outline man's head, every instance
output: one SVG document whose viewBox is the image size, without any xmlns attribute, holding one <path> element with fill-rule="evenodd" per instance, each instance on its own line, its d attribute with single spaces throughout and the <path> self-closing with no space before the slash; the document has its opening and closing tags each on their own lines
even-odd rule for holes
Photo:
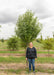
<svg viewBox="0 0 54 75">
<path fill-rule="evenodd" d="M 33 43 L 31 41 L 29 44 L 30 47 L 33 47 Z"/>
</svg>

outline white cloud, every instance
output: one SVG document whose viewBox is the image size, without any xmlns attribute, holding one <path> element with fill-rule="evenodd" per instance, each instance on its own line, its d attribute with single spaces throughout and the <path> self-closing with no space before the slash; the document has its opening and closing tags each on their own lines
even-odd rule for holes
<svg viewBox="0 0 54 75">
<path fill-rule="evenodd" d="M 2 38 L 7 38 L 11 36 L 12 35 L 14 35 L 14 30 L 16 22 L 18 18 L 19 14 L 21 14 L 26 13 L 24 12 L 28 9 L 31 9 L 34 13 L 35 11 L 35 16 L 38 16 L 39 20 L 43 25 L 42 34 L 44 38 L 47 36 L 48 36 L 52 37 L 52 33 L 54 30 L 54 0 L 0 0 L 0 25 L 2 25 L 1 31 L 0 34 L 1 37 L 0 38 L 4 37 Z"/>
<path fill-rule="evenodd" d="M 11 23 L 7 24 L 3 24 L 1 29 L 0 30 L 1 30 L 0 33 L 0 37 L 1 39 L 4 38 L 6 39 L 12 36 L 13 35 L 15 35 L 14 29 L 15 27 L 15 25 Z"/>
</svg>

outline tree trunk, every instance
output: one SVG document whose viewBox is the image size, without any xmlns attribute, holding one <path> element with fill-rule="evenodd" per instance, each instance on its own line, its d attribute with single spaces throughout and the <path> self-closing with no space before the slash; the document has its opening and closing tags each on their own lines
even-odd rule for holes
<svg viewBox="0 0 54 75">
<path fill-rule="evenodd" d="M 26 66 L 28 69 L 28 60 L 26 60 Z M 28 46 L 28 43 L 27 46 L 25 49 L 25 56 L 26 54 L 26 50 Z"/>
<path fill-rule="evenodd" d="M 48 51 L 48 58 L 49 56 L 49 49 Z"/>
</svg>

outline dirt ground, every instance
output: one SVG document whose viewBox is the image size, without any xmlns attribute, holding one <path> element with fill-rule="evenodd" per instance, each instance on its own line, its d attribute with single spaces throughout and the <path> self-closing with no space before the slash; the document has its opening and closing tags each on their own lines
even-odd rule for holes
<svg viewBox="0 0 54 75">
<path fill-rule="evenodd" d="M 25 64 L 21 63 L 3 63 L 5 64 L 1 63 L 0 64 L 0 70 L 7 69 L 16 69 L 14 70 L 21 69 L 25 69 L 26 68 L 26 64 L 24 63 Z M 36 67 L 41 67 L 45 69 L 50 69 L 48 68 L 53 69 L 54 69 L 54 64 L 46 63 L 43 64 L 39 63 L 35 63 L 35 67 L 38 68 Z"/>
<path fill-rule="evenodd" d="M 32 73 L 28 73 L 24 72 L 20 74 L 11 73 L 7 73 L 3 71 L 6 69 L 15 69 L 15 70 L 19 69 L 23 69 L 24 68 L 25 70 L 26 64 L 20 63 L 3 63 L 5 64 L 1 63 L 0 64 L 0 70 L 3 70 L 1 71 L 0 71 L 0 75 L 54 75 L 54 74 L 50 73 L 52 74 L 48 73 L 46 73 L 38 72 L 34 74 Z M 42 66 L 41 67 L 46 69 L 51 68 L 49 69 L 54 69 L 54 64 L 50 64 L 46 63 L 44 64 L 36 63 L 35 66 L 36 67 Z"/>
<path fill-rule="evenodd" d="M 34 74 L 35 73 L 28 73 L 30 74 L 24 73 L 19 74 L 11 73 L 0 72 L 0 75 L 54 75 L 53 73 L 49 74 L 50 73 L 46 73 L 38 72 Z"/>
<path fill-rule="evenodd" d="M 25 56 L 25 54 L 13 53 L 0 53 L 0 56 L 5 57 L 12 56 L 16 57 Z M 42 54 L 37 54 L 38 57 L 48 57 L 48 54 L 44 54 L 40 53 Z M 49 54 L 50 57 L 54 57 L 54 54 Z"/>
<path fill-rule="evenodd" d="M 26 68 L 26 64 L 24 63 L 0 63 L 0 70 L 13 69 L 17 70 L 18 69 L 25 69 Z M 22 74 L 11 73 L 7 73 L 3 71 L 0 71 L 0 75 L 54 75 L 53 73 L 46 73 L 38 72 L 34 74 L 33 73 L 29 73 L 29 74 L 25 72 L 21 73 Z M 43 63 L 43 64 L 35 62 L 35 66 L 36 68 L 39 67 L 46 69 L 50 69 L 48 68 L 53 69 L 54 69 L 54 64 L 47 63 Z M 25 54 L 12 53 L 0 53 L 0 56 L 5 57 L 6 57 L 10 56 L 17 57 L 25 56 Z M 36 56 L 41 57 L 47 57 L 49 55 L 45 54 L 39 54 Z M 51 54 L 50 57 L 54 57 L 54 54 Z"/>
</svg>

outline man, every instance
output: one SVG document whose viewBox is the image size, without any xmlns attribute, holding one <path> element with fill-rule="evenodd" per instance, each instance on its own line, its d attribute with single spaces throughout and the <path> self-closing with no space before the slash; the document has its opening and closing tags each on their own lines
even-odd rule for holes
<svg viewBox="0 0 54 75">
<path fill-rule="evenodd" d="M 32 65 L 33 71 L 35 74 L 35 57 L 37 60 L 37 52 L 35 46 L 34 48 L 32 42 L 30 42 L 29 45 L 29 47 L 27 47 L 26 54 L 26 60 L 28 60 L 29 64 L 29 72 L 31 72 L 31 63 Z"/>
</svg>

